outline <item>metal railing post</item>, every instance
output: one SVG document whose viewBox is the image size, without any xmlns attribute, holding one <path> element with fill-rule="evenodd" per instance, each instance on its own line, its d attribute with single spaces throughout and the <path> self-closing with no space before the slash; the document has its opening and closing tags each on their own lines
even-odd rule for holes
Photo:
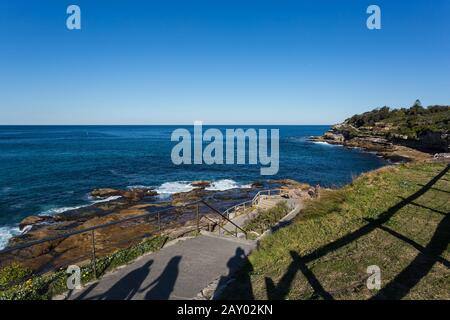
<svg viewBox="0 0 450 320">
<path fill-rule="evenodd" d="M 94 277 L 97 278 L 96 263 L 96 258 L 95 241 L 95 230 L 93 230 L 91 231 L 92 247 L 92 263 L 93 267 Z"/>
<path fill-rule="evenodd" d="M 158 228 L 160 232 L 162 228 L 161 225 L 161 220 L 160 213 L 159 211 L 157 216 L 158 218 Z"/>
<path fill-rule="evenodd" d="M 198 203 L 196 207 L 196 211 L 197 227 L 197 231 L 199 234 L 200 230 L 200 225 L 199 210 L 199 205 Z"/>
</svg>

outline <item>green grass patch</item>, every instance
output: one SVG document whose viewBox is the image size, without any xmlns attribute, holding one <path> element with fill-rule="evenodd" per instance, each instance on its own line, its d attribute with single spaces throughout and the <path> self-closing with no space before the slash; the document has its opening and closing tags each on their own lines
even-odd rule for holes
<svg viewBox="0 0 450 320">
<path fill-rule="evenodd" d="M 396 299 L 450 299 L 450 271 L 439 259 L 450 261 L 448 235 L 444 231 L 448 223 L 445 217 L 450 213 L 450 171 L 430 186 L 424 187 L 447 167 L 444 163 L 412 163 L 387 167 L 360 176 L 349 185 L 337 190 L 324 190 L 320 198 L 308 201 L 293 223 L 261 241 L 259 250 L 250 255 L 248 263 L 239 274 L 238 280 L 225 291 L 224 298 L 291 299 L 367 299 L 375 296 Z M 369 290 L 366 285 L 367 269 L 371 265 L 380 266 L 382 286 L 380 294 L 385 296 L 377 296 L 378 290 Z M 445 248 L 438 251 L 439 257 L 430 256 L 429 252 L 436 252 L 435 247 Z M 383 290 L 387 286 L 395 289 L 388 292 Z M 424 269 L 428 262 L 433 261 L 429 269 Z"/>
<path fill-rule="evenodd" d="M 274 207 L 266 210 L 259 209 L 257 216 L 248 223 L 246 225 L 244 229 L 248 232 L 254 231 L 259 234 L 261 234 L 268 229 L 272 227 L 290 211 L 286 201 L 282 201 L 277 203 Z"/>
</svg>

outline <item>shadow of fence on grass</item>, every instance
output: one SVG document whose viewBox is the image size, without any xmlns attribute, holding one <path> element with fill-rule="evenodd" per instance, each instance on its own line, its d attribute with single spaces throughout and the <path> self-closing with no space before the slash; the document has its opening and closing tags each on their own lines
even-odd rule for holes
<svg viewBox="0 0 450 320">
<path fill-rule="evenodd" d="M 436 262 L 439 262 L 448 268 L 450 263 L 440 256 L 447 247 L 450 240 L 450 214 L 432 209 L 430 209 L 444 215 L 444 219 L 439 224 L 432 238 L 427 246 L 423 247 L 406 237 L 384 226 L 383 226 L 391 217 L 408 204 L 419 205 L 413 202 L 424 194 L 449 171 L 450 167 L 449 165 L 438 174 L 419 190 L 382 213 L 375 219 L 366 219 L 368 223 L 359 229 L 344 236 L 315 250 L 311 253 L 303 256 L 291 251 L 292 261 L 287 270 L 276 286 L 271 278 L 265 278 L 268 299 L 285 299 L 289 292 L 297 271 L 302 272 L 305 277 L 317 296 L 321 297 L 328 300 L 333 299 L 332 295 L 325 290 L 313 273 L 307 266 L 307 264 L 347 245 L 377 229 L 383 230 L 416 248 L 419 252 L 416 258 L 401 272 L 389 283 L 376 294 L 372 299 L 401 299 L 428 273 Z"/>
</svg>

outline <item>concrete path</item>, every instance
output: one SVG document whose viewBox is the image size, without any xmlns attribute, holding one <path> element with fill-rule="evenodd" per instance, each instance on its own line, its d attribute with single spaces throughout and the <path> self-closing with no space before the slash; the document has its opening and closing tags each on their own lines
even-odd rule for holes
<svg viewBox="0 0 450 320">
<path fill-rule="evenodd" d="M 66 296 L 55 297 L 59 299 L 125 300 L 132 300 L 156 299 L 160 300 L 173 299 L 195 299 L 200 292 L 214 281 L 219 279 L 218 287 L 227 281 L 229 275 L 233 274 L 246 259 L 251 250 L 256 248 L 256 242 L 233 237 L 220 235 L 217 231 L 213 233 L 203 232 L 200 236 L 179 241 L 163 248 L 157 252 L 145 255 L 129 265 L 105 275 L 98 281 L 82 289 L 71 292 Z M 258 205 L 249 213 L 239 215 L 233 218 L 233 222 L 240 226 L 244 226 L 247 222 L 257 216 L 259 208 L 264 209 L 271 208 L 284 198 L 278 196 L 264 196 Z M 299 208 L 298 200 L 294 199 L 288 200 L 290 206 Z M 235 227 L 230 222 L 225 225 L 227 230 L 234 231 Z M 298 210 L 291 211 L 296 214 Z"/>
<path fill-rule="evenodd" d="M 123 268 L 102 277 L 100 281 L 92 284 L 85 288 L 70 293 L 67 299 L 107 299 L 118 300 L 141 299 L 194 299 L 198 293 L 216 279 L 220 278 L 224 280 L 229 274 L 234 272 L 245 260 L 247 255 L 255 246 L 254 242 L 240 239 L 210 235 L 200 235 L 198 237 L 182 240 L 157 252 L 143 256 L 133 263 Z"/>
</svg>

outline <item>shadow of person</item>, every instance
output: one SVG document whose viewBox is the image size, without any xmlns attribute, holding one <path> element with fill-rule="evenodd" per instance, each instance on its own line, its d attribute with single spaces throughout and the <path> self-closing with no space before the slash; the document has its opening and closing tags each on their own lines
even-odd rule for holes
<svg viewBox="0 0 450 320">
<path fill-rule="evenodd" d="M 168 300 L 174 288 L 179 272 L 179 264 L 181 260 L 182 256 L 174 256 L 168 263 L 161 275 L 151 283 L 145 287 L 138 291 L 143 293 L 151 287 L 152 287 L 145 295 L 146 300 Z"/>
<path fill-rule="evenodd" d="M 253 270 L 252 266 L 247 257 L 244 250 L 240 247 L 236 249 L 235 254 L 227 263 L 228 270 L 228 275 L 221 277 L 218 283 L 216 292 L 214 294 L 215 299 L 223 298 L 227 299 L 231 299 L 238 296 L 241 299 L 253 300 L 254 298 L 252 286 L 249 273 L 250 274 Z M 235 281 L 228 287 L 229 282 L 235 276 L 237 280 Z M 232 291 L 235 292 L 237 296 L 229 294 L 227 293 Z"/>
<path fill-rule="evenodd" d="M 98 286 L 99 282 L 95 282 L 97 283 L 94 283 L 85 288 L 82 293 L 74 298 L 74 300 L 80 300 L 89 299 L 89 294 Z M 73 293 L 73 290 L 71 290 L 65 299 L 66 300 L 70 300 L 71 297 Z"/>
<path fill-rule="evenodd" d="M 117 282 L 106 292 L 102 295 L 98 297 L 92 297 L 104 300 L 131 300 L 138 291 L 142 283 L 148 275 L 150 271 L 150 267 L 153 263 L 153 260 L 150 260 L 141 267 L 134 270 L 130 272 L 123 277 Z"/>
</svg>

